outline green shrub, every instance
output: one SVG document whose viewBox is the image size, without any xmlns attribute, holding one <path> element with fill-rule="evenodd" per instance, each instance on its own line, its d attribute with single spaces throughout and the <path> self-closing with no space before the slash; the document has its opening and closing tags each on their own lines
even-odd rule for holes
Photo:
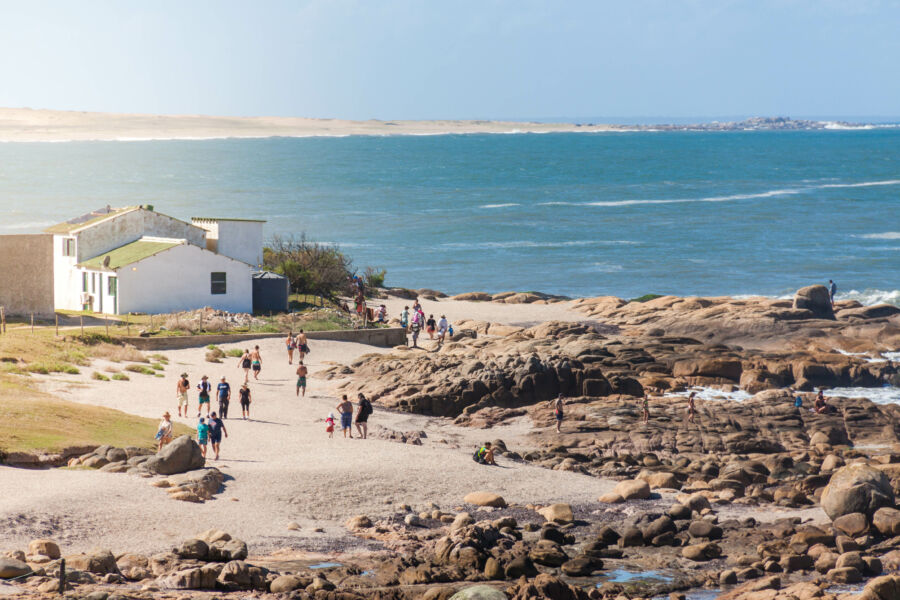
<svg viewBox="0 0 900 600">
<path fill-rule="evenodd" d="M 364 281 L 367 288 L 383 288 L 386 276 L 386 269 L 377 269 L 370 266 L 365 268 L 364 277 Z"/>
<path fill-rule="evenodd" d="M 100 381 L 110 381 L 109 377 L 99 372 L 94 371 L 92 375 L 92 379 Z"/>
<path fill-rule="evenodd" d="M 645 294 L 645 295 L 629 300 L 629 302 L 637 302 L 641 303 L 653 300 L 663 296 L 659 294 Z"/>
<path fill-rule="evenodd" d="M 240 358 L 243 354 L 243 350 L 236 348 L 225 351 L 225 356 L 237 358 Z"/>
<path fill-rule="evenodd" d="M 130 378 L 126 375 L 122 373 L 116 373 L 111 376 L 112 381 L 113 380 L 120 381 L 130 381 Z"/>
<path fill-rule="evenodd" d="M 158 363 L 152 363 L 149 365 L 151 369 L 158 371 L 162 371 L 165 367 L 161 364 L 157 362 Z"/>
<path fill-rule="evenodd" d="M 206 346 L 207 351 L 208 350 L 212 350 L 210 351 L 218 350 L 218 347 L 214 344 L 210 344 Z"/>
<path fill-rule="evenodd" d="M 126 371 L 148 375 L 154 375 L 157 373 L 152 369 L 143 365 L 135 364 L 130 364 L 123 367 Z"/>
</svg>

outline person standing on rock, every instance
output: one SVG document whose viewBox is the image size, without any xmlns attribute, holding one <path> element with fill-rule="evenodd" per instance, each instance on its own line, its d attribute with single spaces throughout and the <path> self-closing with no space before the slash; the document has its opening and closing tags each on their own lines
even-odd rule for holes
<svg viewBox="0 0 900 600">
<path fill-rule="evenodd" d="M 201 382 L 197 386 L 199 393 L 198 412 L 197 416 L 200 417 L 204 403 L 206 406 L 206 415 L 209 416 L 210 410 L 210 397 L 211 385 L 208 381 L 208 377 L 205 375 L 201 377 Z"/>
<path fill-rule="evenodd" d="M 163 415 L 159 425 L 156 437 L 158 441 L 158 451 L 160 451 L 164 446 L 172 441 L 173 431 L 173 425 L 170 419 L 171 417 L 170 413 L 167 410 Z"/>
<path fill-rule="evenodd" d="M 834 306 L 835 296 L 837 289 L 837 287 L 833 280 L 829 280 L 829 288 L 830 298 L 832 306 Z"/>
<path fill-rule="evenodd" d="M 294 351 L 296 348 L 296 342 L 292 332 L 291 331 L 285 341 L 286 347 L 287 352 L 289 360 L 289 365 L 292 365 Z"/>
<path fill-rule="evenodd" d="M 250 414 L 251 395 L 250 390 L 247 383 L 244 383 L 239 391 L 240 402 L 242 413 L 242 418 L 245 420 L 249 418 Z"/>
<path fill-rule="evenodd" d="M 229 437 L 223 421 L 213 412 L 211 415 L 208 426 L 209 428 L 209 439 L 215 454 L 214 459 L 217 460 L 219 459 L 220 448 L 223 432 L 225 437 Z"/>
<path fill-rule="evenodd" d="M 189 404 L 188 397 L 188 392 L 190 388 L 190 384 L 187 378 L 188 377 L 187 373 L 182 373 L 176 386 L 176 390 L 178 406 L 178 416 L 181 417 L 183 408 L 183 416 L 187 417 Z"/>
<path fill-rule="evenodd" d="M 556 432 L 561 434 L 561 424 L 563 420 L 564 416 L 564 398 L 561 392 L 555 400 L 551 401 L 551 405 L 553 409 L 556 422 Z"/>
<path fill-rule="evenodd" d="M 695 400 L 696 392 L 692 391 L 689 395 L 688 400 L 688 415 L 690 423 L 694 423 L 696 411 L 695 406 Z"/>
<path fill-rule="evenodd" d="M 261 369 L 261 357 L 260 350 L 258 345 L 256 345 L 250 355 L 254 377 L 255 380 L 257 380 Z"/>
<path fill-rule="evenodd" d="M 353 405 L 348 399 L 346 394 L 342 395 L 342 400 L 336 407 L 336 408 L 340 414 L 341 420 L 341 427 L 344 437 L 347 438 L 349 433 L 349 438 L 353 440 L 351 425 L 352 427 Z"/>
<path fill-rule="evenodd" d="M 308 369 L 300 359 L 298 367 L 296 371 L 297 376 L 296 389 L 296 395 L 299 396 L 302 388 L 302 394 L 305 398 L 305 394 L 307 385 L 307 377 Z"/>
<path fill-rule="evenodd" d="M 649 420 L 649 397 L 647 393 L 645 393 L 642 400 L 642 420 L 643 424 L 648 424 Z"/>
<path fill-rule="evenodd" d="M 413 316 L 412 322 L 410 326 L 412 339 L 413 343 L 412 347 L 417 349 L 417 342 L 420 332 L 421 325 L 419 319 L 419 313 L 415 313 Z"/>
<path fill-rule="evenodd" d="M 200 417 L 197 429 L 197 442 L 200 448 L 202 456 L 206 457 L 208 441 L 209 427 L 205 421 L 206 418 Z"/>
<path fill-rule="evenodd" d="M 358 408 L 355 421 L 355 424 L 361 439 L 367 439 L 367 421 L 373 410 L 371 402 L 367 399 L 363 393 L 358 393 Z"/>
<path fill-rule="evenodd" d="M 230 384 L 227 383 L 225 375 L 223 376 L 217 386 L 217 395 L 219 407 L 219 414 L 223 420 L 227 418 L 227 417 L 231 393 Z"/>
<path fill-rule="evenodd" d="M 243 354 L 239 359 L 239 368 L 243 369 L 245 374 L 245 379 L 244 384 L 248 383 L 249 378 L 249 374 L 251 367 L 251 360 L 250 353 L 249 349 L 245 349 Z"/>
</svg>

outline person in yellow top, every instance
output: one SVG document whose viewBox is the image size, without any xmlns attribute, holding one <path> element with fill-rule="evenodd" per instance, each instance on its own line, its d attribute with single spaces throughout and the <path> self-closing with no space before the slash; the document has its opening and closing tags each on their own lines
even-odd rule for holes
<svg viewBox="0 0 900 600">
<path fill-rule="evenodd" d="M 171 421 L 171 416 L 168 411 L 163 414 L 163 418 L 160 422 L 156 436 L 158 443 L 158 451 L 162 449 L 164 445 L 165 445 L 172 441 L 173 429 L 173 424 Z"/>
</svg>

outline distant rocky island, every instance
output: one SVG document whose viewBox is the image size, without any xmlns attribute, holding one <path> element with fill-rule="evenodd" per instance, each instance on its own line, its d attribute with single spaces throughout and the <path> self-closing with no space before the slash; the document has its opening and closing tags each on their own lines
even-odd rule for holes
<svg viewBox="0 0 900 600">
<path fill-rule="evenodd" d="M 854 123 L 842 121 L 822 121 L 799 119 L 793 119 L 789 117 L 753 117 L 738 121 L 713 121 L 704 123 L 684 124 L 656 124 L 634 125 L 620 125 L 620 129 L 632 130 L 665 131 L 726 131 L 767 130 L 815 130 L 838 129 L 863 129 L 875 127 L 869 123 Z"/>
</svg>

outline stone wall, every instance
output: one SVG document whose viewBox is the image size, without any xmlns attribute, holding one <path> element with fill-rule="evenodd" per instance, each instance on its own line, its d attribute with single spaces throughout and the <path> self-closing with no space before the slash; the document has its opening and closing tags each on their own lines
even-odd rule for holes
<svg viewBox="0 0 900 600">
<path fill-rule="evenodd" d="M 203 347 L 209 344 L 221 344 L 234 343 L 249 340 L 286 337 L 286 333 L 249 333 L 247 334 L 229 334 L 162 337 L 124 337 L 119 339 L 143 351 L 170 350 L 197 347 Z M 308 339 L 315 340 L 346 341 L 384 347 L 392 347 L 407 344 L 406 330 L 402 328 L 380 328 L 376 329 L 343 330 L 329 331 L 307 332 Z"/>
<path fill-rule="evenodd" d="M 29 235 L 0 235 L 0 306 L 4 307 L 6 314 L 21 315 L 52 316 L 54 311 L 53 268 L 53 236 L 49 234 L 33 234 Z"/>
</svg>

